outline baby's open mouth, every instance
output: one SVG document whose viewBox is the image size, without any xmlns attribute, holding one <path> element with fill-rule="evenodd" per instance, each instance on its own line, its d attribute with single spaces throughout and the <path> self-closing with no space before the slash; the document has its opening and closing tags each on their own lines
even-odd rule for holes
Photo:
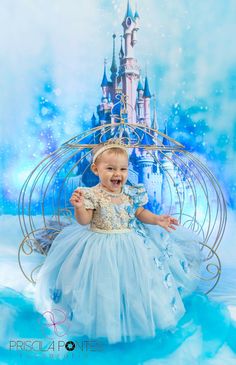
<svg viewBox="0 0 236 365">
<path fill-rule="evenodd" d="M 111 181 L 113 185 L 118 186 L 121 184 L 121 179 L 112 179 Z"/>
</svg>

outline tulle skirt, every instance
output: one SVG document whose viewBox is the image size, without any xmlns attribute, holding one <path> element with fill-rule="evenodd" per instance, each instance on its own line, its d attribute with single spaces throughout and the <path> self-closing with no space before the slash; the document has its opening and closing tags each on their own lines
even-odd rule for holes
<svg viewBox="0 0 236 365">
<path fill-rule="evenodd" d="M 236 364 L 236 326 L 224 304 L 214 301 L 198 291 L 201 258 L 201 252 L 197 236 L 183 227 L 178 227 L 176 231 L 169 234 L 159 227 L 145 225 L 146 234 L 143 236 L 134 231 L 111 234 L 92 232 L 89 227 L 81 226 L 76 223 L 63 229 L 54 241 L 38 276 L 35 288 L 35 298 L 31 300 L 8 288 L 0 288 L 1 323 L 0 328 L 0 357 L 2 362 L 8 364 L 60 364 L 65 360 L 66 364 L 101 365 L 186 365 L 219 365 L 223 363 L 231 365 Z"/>
<path fill-rule="evenodd" d="M 175 330 L 177 324 L 187 311 L 183 299 L 189 296 L 197 288 L 200 273 L 201 251 L 197 236 L 192 232 L 181 226 L 171 233 L 168 233 L 158 226 L 145 225 L 145 235 L 139 234 L 133 230 L 115 233 L 95 232 L 88 227 L 76 223 L 63 229 L 53 242 L 45 261 L 37 277 L 37 282 L 35 290 L 35 303 L 37 310 L 42 313 L 53 309 L 65 314 L 65 322 L 60 326 L 72 336 L 86 336 L 90 339 L 103 339 L 111 344 L 121 342 L 131 342 L 138 339 L 153 338 L 164 330 Z"/>
</svg>

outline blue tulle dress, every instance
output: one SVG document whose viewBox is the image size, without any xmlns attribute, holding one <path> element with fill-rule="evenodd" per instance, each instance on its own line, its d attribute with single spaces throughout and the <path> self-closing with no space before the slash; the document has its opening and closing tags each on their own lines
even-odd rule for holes
<svg viewBox="0 0 236 365">
<path fill-rule="evenodd" d="M 27 365 L 42 364 L 120 365 L 207 365 L 236 365 L 236 324 L 231 318 L 227 307 L 222 303 L 214 301 L 198 291 L 200 264 L 202 259 L 197 235 L 181 226 L 170 234 L 158 226 L 142 224 L 135 218 L 134 213 L 137 208 L 147 203 L 148 198 L 143 185 L 133 187 L 124 186 L 121 198 L 122 203 L 113 203 L 111 198 L 97 186 L 92 188 L 84 188 L 86 208 L 95 209 L 91 226 L 81 226 L 77 222 L 63 229 L 53 242 L 41 269 L 38 274 L 34 297 L 24 295 L 9 288 L 0 288 L 0 362 L 10 365 L 21 364 Z M 13 341 L 13 350 L 9 350 L 9 341 Z M 19 350 L 15 349 L 15 341 L 19 341 Z"/>
<path fill-rule="evenodd" d="M 89 226 L 82 226 L 76 222 L 63 229 L 53 242 L 45 261 L 37 277 L 37 283 L 35 289 L 35 304 L 38 311 L 43 312 L 56 308 L 65 312 L 69 323 L 67 330 L 71 336 L 86 336 L 91 339 L 104 339 L 109 344 L 132 342 L 136 340 L 154 338 L 165 331 L 175 331 L 177 325 L 186 313 L 184 298 L 188 298 L 195 290 L 199 282 L 201 253 L 198 236 L 182 226 L 178 226 L 176 231 L 169 233 L 160 227 L 141 223 L 135 216 L 135 210 L 148 202 L 147 194 L 143 185 L 131 186 L 125 185 L 122 190 L 121 200 L 119 204 L 113 202 L 111 196 L 98 185 L 91 188 L 83 188 L 84 192 L 85 208 L 94 210 L 92 221 Z"/>
</svg>

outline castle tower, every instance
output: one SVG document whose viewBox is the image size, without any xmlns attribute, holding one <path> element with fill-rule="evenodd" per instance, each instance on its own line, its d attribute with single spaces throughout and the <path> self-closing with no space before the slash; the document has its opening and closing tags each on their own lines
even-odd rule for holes
<svg viewBox="0 0 236 365">
<path fill-rule="evenodd" d="M 95 114 L 93 113 L 91 120 L 92 129 L 93 127 L 94 129 L 97 125 L 97 122 Z"/>
<path fill-rule="evenodd" d="M 122 62 L 124 57 L 123 42 L 123 37 L 122 35 L 120 36 L 121 42 L 119 54 L 119 58 L 120 64 L 118 73 L 117 84 L 119 85 L 121 81 L 121 74 Z"/>
<path fill-rule="evenodd" d="M 112 83 L 111 92 L 111 98 L 114 102 L 115 93 L 116 95 L 117 81 L 117 67 L 115 55 L 115 40 L 116 36 L 117 35 L 113 34 L 113 51 L 112 64 L 110 69 L 111 73 L 111 79 Z"/>
<path fill-rule="evenodd" d="M 153 98 L 153 116 L 152 123 L 151 127 L 156 130 L 158 130 L 159 126 L 158 127 L 157 117 L 156 102 L 156 96 L 154 93 Z"/>
<path fill-rule="evenodd" d="M 97 107 L 97 113 L 99 117 L 100 124 L 104 124 L 110 121 L 111 108 L 111 104 L 110 100 L 111 98 L 112 82 L 107 80 L 106 68 L 106 64 L 107 62 L 105 58 L 104 63 L 104 71 L 101 85 L 102 91 L 102 95 L 101 102 Z"/>
<path fill-rule="evenodd" d="M 124 20 L 122 24 L 123 28 L 123 35 L 125 42 L 124 58 L 120 58 L 120 70 L 119 74 L 122 81 L 122 90 L 124 94 L 128 96 L 127 104 L 128 120 L 129 123 L 136 123 L 136 99 L 137 95 L 136 93 L 138 81 L 140 77 L 139 67 L 138 66 L 137 61 L 134 56 L 134 47 L 137 42 L 137 32 L 139 29 L 139 16 L 136 10 L 135 14 L 134 16 L 130 5 L 129 0 L 128 0 L 127 5 L 127 9 L 126 14 Z"/>
<path fill-rule="evenodd" d="M 107 62 L 105 58 L 104 63 L 104 71 L 102 80 L 101 85 L 103 97 L 102 96 L 102 101 L 104 101 L 104 99 L 108 100 L 109 88 L 109 82 L 107 78 L 106 71 L 106 64 Z"/>
<path fill-rule="evenodd" d="M 144 89 L 141 80 L 139 80 L 137 90 L 138 95 L 136 104 L 137 122 L 139 123 L 143 123 L 144 121 L 144 101 L 143 97 Z"/>
<path fill-rule="evenodd" d="M 151 127 L 153 123 L 157 125 L 156 111 L 154 107 L 153 122 L 151 115 L 151 107 L 150 102 L 152 97 L 149 88 L 148 79 L 146 75 L 144 87 L 143 87 L 140 75 L 140 69 L 138 65 L 137 60 L 134 55 L 134 48 L 137 42 L 137 34 L 140 24 L 140 18 L 136 7 L 134 15 L 131 8 L 129 0 L 127 0 L 127 10 L 122 24 L 123 28 L 123 36 L 121 36 L 121 42 L 119 54 L 119 70 L 117 67 L 115 53 L 115 43 L 116 35 L 113 33 L 113 50 L 112 63 L 110 68 L 111 74 L 111 81 L 108 81 L 106 71 L 106 60 L 104 66 L 104 73 L 101 86 L 103 95 L 102 97 L 101 104 L 97 108 L 101 124 L 103 124 L 110 121 L 115 123 L 114 117 L 109 120 L 109 115 L 111 115 L 111 110 L 115 102 L 115 96 L 117 92 L 121 92 L 127 96 L 127 106 L 126 104 L 127 115 L 126 120 L 130 123 L 140 123 L 144 124 L 148 127 Z"/>
<path fill-rule="evenodd" d="M 144 123 L 149 127 L 151 127 L 151 121 L 150 104 L 151 94 L 149 89 L 149 85 L 147 75 L 145 78 L 145 83 L 143 96 L 144 100 Z"/>
</svg>

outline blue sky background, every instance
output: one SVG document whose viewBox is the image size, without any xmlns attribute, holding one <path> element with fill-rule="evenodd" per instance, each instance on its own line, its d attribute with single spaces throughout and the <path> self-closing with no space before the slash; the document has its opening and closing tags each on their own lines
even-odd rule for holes
<svg viewBox="0 0 236 365">
<path fill-rule="evenodd" d="M 1 0 L 0 5 L 0 111 L 2 143 L 1 172 L 2 200 L 2 212 L 15 213 L 14 209 L 8 209 L 8 203 L 17 201 L 20 189 L 29 172 L 43 159 L 45 155 L 65 141 L 90 126 L 90 119 L 101 97 L 100 85 L 102 77 L 104 56 L 111 62 L 112 50 L 112 33 L 123 34 L 121 25 L 126 9 L 126 0 L 92 0 L 88 1 L 67 0 L 39 1 L 21 0 Z M 236 50 L 234 46 L 236 4 L 234 0 L 201 1 L 187 0 L 137 0 L 141 23 L 135 52 L 144 75 L 147 68 L 151 92 L 156 94 L 158 105 L 158 119 L 159 127 L 162 132 L 167 120 L 169 134 L 184 144 L 204 161 L 220 181 L 230 207 L 235 209 L 236 183 L 236 170 L 234 162 L 236 158 Z M 117 54 L 119 49 L 119 37 L 117 37 Z"/>
</svg>

